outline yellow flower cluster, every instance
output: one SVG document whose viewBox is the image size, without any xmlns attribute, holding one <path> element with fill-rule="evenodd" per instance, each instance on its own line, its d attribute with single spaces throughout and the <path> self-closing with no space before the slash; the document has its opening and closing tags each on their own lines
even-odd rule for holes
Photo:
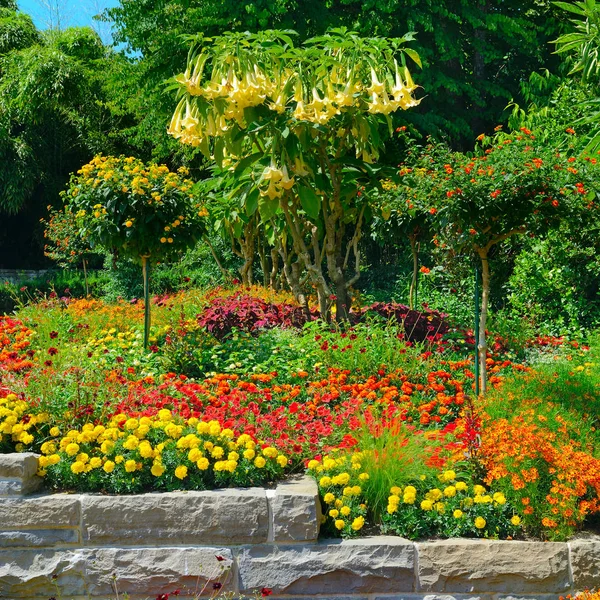
<svg viewBox="0 0 600 600">
<path fill-rule="evenodd" d="M 363 454 L 355 453 L 350 458 L 345 455 L 325 456 L 322 462 L 312 459 L 307 466 L 314 476 L 322 474 L 318 479 L 318 484 L 327 510 L 324 518 L 332 523 L 335 529 L 346 535 L 351 535 L 361 530 L 365 523 L 366 505 L 362 497 L 363 490 L 361 484 L 369 479 L 368 473 L 362 472 L 360 461 Z"/>
<path fill-rule="evenodd" d="M 246 128 L 246 108 L 264 105 L 279 116 L 289 110 L 295 121 L 327 125 L 331 119 L 345 111 L 358 109 L 373 114 L 387 115 L 401 108 L 405 110 L 420 103 L 411 96 L 416 87 L 406 67 L 399 67 L 395 60 L 393 72 L 386 66 L 369 67 L 342 53 L 338 53 L 338 64 L 330 68 L 317 67 L 312 77 L 301 77 L 300 70 L 306 71 L 306 64 L 300 69 L 292 63 L 285 67 L 253 52 L 245 44 L 243 56 L 229 55 L 226 61 L 208 61 L 214 67 L 209 79 L 203 76 L 209 54 L 203 53 L 193 59 L 184 73 L 177 77 L 184 94 L 176 109 L 168 129 L 168 133 L 185 144 L 200 146 L 209 138 L 223 136 L 237 127 Z"/>
<path fill-rule="evenodd" d="M 85 424 L 81 430 L 72 429 L 63 436 L 57 427 L 49 432 L 54 439 L 43 443 L 41 449 L 42 455 L 39 461 L 40 475 L 45 475 L 47 466 L 63 461 L 67 463 L 71 472 L 76 475 L 89 473 L 97 469 L 109 474 L 116 470 L 121 474 L 148 470 L 154 478 L 160 478 L 168 471 L 162 458 L 168 454 L 170 464 L 175 458 L 179 464 L 173 470 L 174 477 L 184 481 L 192 471 L 235 474 L 237 470 L 264 469 L 268 466 L 273 471 L 281 472 L 288 465 L 288 458 L 271 445 L 261 449 L 249 435 L 243 434 L 236 438 L 232 429 L 224 429 L 217 421 L 203 422 L 194 417 L 182 422 L 167 409 L 163 409 L 154 417 L 133 418 L 123 414 L 116 415 L 105 425 Z"/>
<path fill-rule="evenodd" d="M 16 395 L 11 393 L 4 397 L 0 397 L 0 446 L 4 442 L 12 442 L 17 451 L 23 451 L 34 442 L 35 437 L 32 432 L 35 432 L 37 426 L 48 421 L 49 416 L 45 413 L 34 415 L 27 413 L 28 406 L 27 402 L 18 399 Z"/>
</svg>

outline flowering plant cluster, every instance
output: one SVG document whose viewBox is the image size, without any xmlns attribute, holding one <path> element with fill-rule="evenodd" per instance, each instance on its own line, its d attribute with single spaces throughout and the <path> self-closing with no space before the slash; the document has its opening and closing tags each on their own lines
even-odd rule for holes
<svg viewBox="0 0 600 600">
<path fill-rule="evenodd" d="M 257 443 L 247 434 L 236 436 L 231 429 L 224 428 L 216 421 L 199 421 L 196 417 L 184 420 L 175 416 L 168 409 L 162 409 L 155 417 L 131 418 L 124 414 L 116 415 L 104 425 L 88 423 L 81 430 L 71 429 L 62 435 L 59 427 L 52 427 L 49 432 L 50 438 L 41 444 L 38 474 L 45 476 L 52 487 L 118 493 L 134 493 L 151 489 L 160 490 L 189 489 L 200 490 L 224 487 L 260 485 L 281 477 L 288 463 L 288 458 L 272 446 Z"/>
<path fill-rule="evenodd" d="M 164 165 L 146 164 L 133 157 L 116 157 L 99 155 L 72 176 L 65 197 L 71 212 L 76 218 L 80 235 L 92 244 L 107 248 L 116 248 L 121 252 L 136 259 L 147 255 L 157 261 L 187 248 L 200 237 L 204 228 L 204 218 L 208 213 L 195 198 L 193 191 L 193 182 L 185 177 L 187 170 L 184 166 L 177 172 L 172 172 Z"/>
</svg>

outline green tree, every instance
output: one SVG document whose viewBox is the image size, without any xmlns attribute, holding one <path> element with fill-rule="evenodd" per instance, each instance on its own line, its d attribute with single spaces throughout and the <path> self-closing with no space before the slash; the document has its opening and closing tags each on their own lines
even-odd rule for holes
<svg viewBox="0 0 600 600">
<path fill-rule="evenodd" d="M 477 344 L 480 366 L 480 392 L 486 393 L 486 368 L 487 348 L 486 329 L 492 284 L 491 279 L 490 259 L 496 246 L 514 236 L 527 234 L 540 235 L 559 225 L 561 218 L 576 223 L 588 221 L 597 215 L 600 198 L 597 161 L 568 151 L 561 152 L 540 140 L 540 136 L 524 128 L 509 135 L 498 134 L 491 138 L 480 136 L 481 145 L 477 147 L 474 156 L 451 152 L 442 145 L 430 145 L 408 169 L 404 169 L 405 186 L 414 190 L 413 201 L 435 215 L 436 244 L 456 255 L 463 253 L 475 257 L 480 263 L 482 282 L 482 300 Z"/>
<path fill-rule="evenodd" d="M 183 143 L 196 147 L 230 173 L 234 183 L 233 192 L 249 218 L 257 212 L 264 223 L 281 213 L 295 250 L 317 291 L 321 316 L 329 318 L 331 300 L 335 300 L 337 319 L 346 319 L 351 305 L 350 289 L 360 276 L 360 241 L 364 223 L 370 211 L 368 196 L 360 186 L 376 186 L 377 168 L 373 166 L 383 147 L 381 123 L 386 123 L 391 131 L 390 114 L 401 108 L 407 109 L 418 105 L 412 94 L 416 87 L 404 62 L 404 55 L 419 59 L 413 50 L 401 46 L 409 39 L 362 38 L 341 28 L 295 48 L 287 32 L 268 31 L 257 34 L 227 34 L 206 42 L 200 35 L 199 44 L 191 52 L 186 71 L 175 79 L 181 97 L 168 131 Z"/>
<path fill-rule="evenodd" d="M 66 193 L 67 207 L 77 221 L 79 237 L 90 243 L 92 250 L 98 247 L 115 250 L 121 255 L 132 259 L 142 265 L 144 285 L 145 311 L 144 345 L 147 349 L 150 324 L 149 272 L 151 262 L 167 260 L 193 245 L 204 233 L 204 218 L 208 213 L 192 195 L 193 182 L 184 178 L 188 171 L 171 172 L 165 165 L 146 164 L 132 157 L 111 157 L 97 156 L 72 176 Z"/>
<path fill-rule="evenodd" d="M 475 2 L 458 2 L 431 0 L 333 0 L 326 2 L 322 0 L 247 0 L 243 1 L 169 0 L 159 3 L 148 0 L 122 0 L 119 6 L 106 12 L 105 17 L 114 24 L 116 42 L 128 45 L 131 50 L 141 55 L 139 66 L 142 77 L 136 80 L 136 88 L 142 87 L 139 134 L 159 131 L 157 125 L 166 111 L 160 82 L 178 72 L 187 52 L 184 36 L 203 32 L 208 38 L 227 31 L 257 31 L 271 28 L 296 30 L 300 40 L 322 34 L 330 28 L 345 26 L 365 36 L 399 37 L 409 30 L 418 33 L 413 47 L 421 56 L 425 68 L 419 81 L 428 92 L 422 106 L 405 118 L 416 124 L 422 132 L 449 137 L 454 145 L 468 146 L 479 132 L 490 130 L 505 117 L 504 108 L 511 98 L 521 101 L 519 82 L 543 66 L 550 68 L 559 61 L 548 42 L 560 33 L 561 11 L 548 0 L 479 0 Z"/>
</svg>

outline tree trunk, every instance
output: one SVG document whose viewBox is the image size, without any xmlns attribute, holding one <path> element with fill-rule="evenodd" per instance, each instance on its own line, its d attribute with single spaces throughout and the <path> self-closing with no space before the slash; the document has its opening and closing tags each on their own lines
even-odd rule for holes
<svg viewBox="0 0 600 600">
<path fill-rule="evenodd" d="M 272 247 L 270 252 L 271 256 L 271 270 L 269 280 L 269 287 L 274 290 L 276 290 L 277 286 L 279 270 L 279 259 L 278 252 L 276 247 Z"/>
<path fill-rule="evenodd" d="M 280 239 L 276 237 L 277 249 L 281 256 L 283 264 L 283 273 L 292 293 L 303 310 L 307 319 L 310 320 L 311 316 L 308 305 L 308 301 L 302 289 L 300 281 L 300 266 L 298 262 L 292 263 L 292 254 L 287 249 Z M 275 266 L 277 256 L 273 258 Z"/>
<path fill-rule="evenodd" d="M 150 268 L 148 260 L 148 256 L 141 257 L 142 263 L 142 269 L 144 289 L 144 350 L 148 350 L 148 344 L 151 321 L 150 308 L 149 281 L 149 272 Z"/>
<path fill-rule="evenodd" d="M 231 279 L 231 275 L 223 266 L 211 242 L 207 235 L 203 235 L 203 239 L 208 246 L 215 261 L 225 280 L 225 281 L 229 281 Z"/>
<path fill-rule="evenodd" d="M 84 278 L 85 289 L 86 299 L 89 295 L 89 290 L 87 274 L 87 262 L 85 258 L 83 258 L 82 261 L 83 264 Z"/>
<path fill-rule="evenodd" d="M 481 395 L 485 395 L 487 390 L 487 367 L 486 363 L 487 355 L 487 349 L 486 328 L 490 291 L 490 274 L 488 258 L 488 253 L 486 249 L 479 249 L 478 251 L 482 265 L 482 296 L 480 317 L 479 326 L 479 337 L 477 343 L 479 358 L 479 367 L 480 391 Z"/>
<path fill-rule="evenodd" d="M 413 271 L 411 283 L 409 293 L 409 307 L 412 311 L 415 307 L 417 289 L 418 275 L 418 260 L 419 246 L 416 240 L 416 235 L 410 235 L 409 237 L 411 246 L 411 250 L 413 259 Z"/>
</svg>

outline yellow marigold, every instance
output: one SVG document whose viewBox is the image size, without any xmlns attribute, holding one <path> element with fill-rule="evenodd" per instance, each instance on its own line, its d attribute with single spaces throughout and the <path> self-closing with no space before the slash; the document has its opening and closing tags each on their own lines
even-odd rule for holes
<svg viewBox="0 0 600 600">
<path fill-rule="evenodd" d="M 364 517 L 360 516 L 357 516 L 353 521 L 351 525 L 351 527 L 354 531 L 358 531 L 363 527 L 365 522 Z"/>
<path fill-rule="evenodd" d="M 54 454 L 56 451 L 56 444 L 51 441 L 47 441 L 41 444 L 40 450 L 42 454 L 47 455 Z"/>
<path fill-rule="evenodd" d="M 433 506 L 433 502 L 430 500 L 426 499 L 421 502 L 420 506 L 422 510 L 428 510 L 426 511 L 432 510 Z"/>
<path fill-rule="evenodd" d="M 175 470 L 175 476 L 180 479 L 182 480 L 186 478 L 188 473 L 188 468 L 183 465 L 179 465 Z"/>
<path fill-rule="evenodd" d="M 464 513 L 459 509 L 457 509 L 453 511 L 453 516 L 458 519 L 463 517 Z"/>
<path fill-rule="evenodd" d="M 211 451 L 211 456 L 216 459 L 221 459 L 224 455 L 224 449 L 220 446 L 214 446 L 212 450 Z"/>
<path fill-rule="evenodd" d="M 340 519 L 334 521 L 336 522 L 334 523 L 335 527 L 339 530 L 342 530 L 345 526 L 345 521 Z"/>
<path fill-rule="evenodd" d="M 486 524 L 486 520 L 482 517 L 477 517 L 474 522 L 476 528 L 481 529 L 485 528 Z"/>
<path fill-rule="evenodd" d="M 80 461 L 75 461 L 71 466 L 71 471 L 75 474 L 79 474 L 85 471 L 85 463 L 84 463 Z"/>
<path fill-rule="evenodd" d="M 188 456 L 188 460 L 191 462 L 197 462 L 201 457 L 202 459 L 202 452 L 197 448 L 193 448 L 189 451 Z"/>
<path fill-rule="evenodd" d="M 288 463 L 288 459 L 282 454 L 281 454 L 277 456 L 277 461 L 278 465 L 282 468 L 284 468 L 286 467 Z"/>
<path fill-rule="evenodd" d="M 515 526 L 516 526 L 520 525 L 521 521 L 521 519 L 518 515 L 514 515 L 511 519 L 511 523 Z"/>
<path fill-rule="evenodd" d="M 263 468 L 266 464 L 266 462 L 264 458 L 260 456 L 257 456 L 254 461 L 254 465 L 258 468 Z"/>
<path fill-rule="evenodd" d="M 139 445 L 138 450 L 142 458 L 153 458 L 154 456 L 154 452 L 150 443 L 146 441 L 144 441 Z"/>
<path fill-rule="evenodd" d="M 66 446 L 65 451 L 69 456 L 73 456 L 77 454 L 79 451 L 79 445 L 75 443 L 70 443 Z"/>
<path fill-rule="evenodd" d="M 252 460 L 256 455 L 255 451 L 253 449 L 249 448 L 250 449 L 246 449 L 243 453 L 244 458 L 248 460 Z"/>
<path fill-rule="evenodd" d="M 449 498 L 455 496 L 457 491 L 455 486 L 448 486 L 443 490 L 444 496 L 445 496 Z"/>
<path fill-rule="evenodd" d="M 109 460 L 108 460 L 104 463 L 103 468 L 103 470 L 107 473 L 112 473 L 115 467 L 115 463 L 113 461 Z"/>
<path fill-rule="evenodd" d="M 336 509 L 330 509 L 328 515 L 329 513 L 329 516 L 335 519 L 339 516 L 339 511 Z"/>
<path fill-rule="evenodd" d="M 368 473 L 364 472 L 359 475 L 359 479 L 360 481 L 364 481 L 368 480 L 370 476 L 369 475 Z"/>
<path fill-rule="evenodd" d="M 340 512 L 342 516 L 346 516 L 350 515 L 351 511 L 350 507 L 348 506 L 343 506 L 340 508 Z"/>
<path fill-rule="evenodd" d="M 398 504 L 388 504 L 387 508 L 387 512 L 390 514 L 397 512 L 398 508 Z"/>
<path fill-rule="evenodd" d="M 442 480 L 448 482 L 455 480 L 456 476 L 456 474 L 454 470 L 448 470 L 444 472 L 442 476 Z"/>
<path fill-rule="evenodd" d="M 139 445 L 139 439 L 136 437 L 132 435 L 131 434 L 123 444 L 123 447 L 128 450 L 135 450 Z"/>
<path fill-rule="evenodd" d="M 158 477 L 162 476 L 165 471 L 165 467 L 160 463 L 156 462 L 152 464 L 151 473 L 154 477 Z"/>
<path fill-rule="evenodd" d="M 278 452 L 276 448 L 272 447 L 267 447 L 262 450 L 263 455 L 267 457 L 268 458 L 276 458 L 278 454 Z"/>
<path fill-rule="evenodd" d="M 405 492 L 402 499 L 402 500 L 404 504 L 414 504 L 416 500 L 416 496 L 413 494 L 409 494 Z"/>
<path fill-rule="evenodd" d="M 136 469 L 136 461 L 134 460 L 130 459 L 125 462 L 125 468 L 126 472 L 130 473 L 135 471 Z"/>
<path fill-rule="evenodd" d="M 60 434 L 60 430 L 59 428 L 55 426 L 50 429 L 49 434 L 53 437 L 58 437 Z"/>
<path fill-rule="evenodd" d="M 475 494 L 477 495 L 481 495 L 485 494 L 486 490 L 485 487 L 484 487 L 480 485 L 475 485 L 473 489 Z"/>
<path fill-rule="evenodd" d="M 468 485 L 464 482 L 461 481 L 457 482 L 456 481 L 455 487 L 457 491 L 463 491 L 467 490 Z"/>
<path fill-rule="evenodd" d="M 199 470 L 207 470 L 209 466 L 209 460 L 205 457 L 199 458 L 196 464 Z"/>
<path fill-rule="evenodd" d="M 93 469 L 98 468 L 102 466 L 102 459 L 98 457 L 94 457 L 90 459 L 90 465 Z"/>
<path fill-rule="evenodd" d="M 233 473 L 237 467 L 238 463 L 234 460 L 229 460 L 225 461 L 225 470 L 231 473 Z"/>
<path fill-rule="evenodd" d="M 332 493 L 328 492 L 330 493 L 326 493 L 323 499 L 326 504 L 330 504 L 334 502 L 335 501 L 335 497 Z"/>
</svg>

